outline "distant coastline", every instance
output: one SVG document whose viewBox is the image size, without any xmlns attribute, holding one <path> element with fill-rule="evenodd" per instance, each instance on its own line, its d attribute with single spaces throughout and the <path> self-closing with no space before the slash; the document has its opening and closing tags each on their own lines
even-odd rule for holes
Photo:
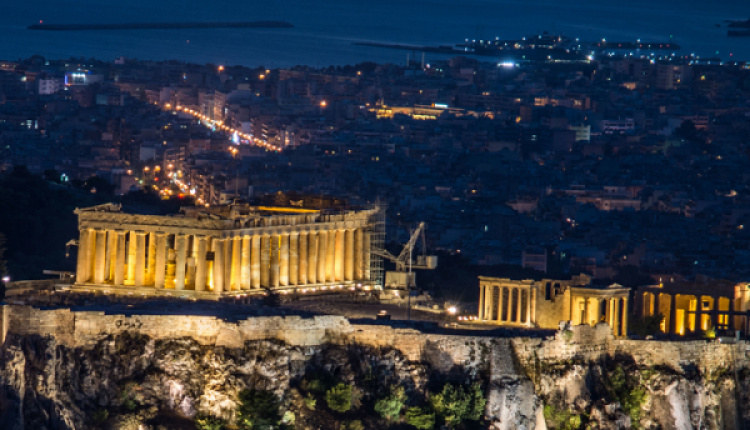
<svg viewBox="0 0 750 430">
<path fill-rule="evenodd" d="M 283 21 L 251 21 L 247 22 L 187 22 L 165 23 L 134 23 L 112 24 L 34 24 L 26 27 L 31 30 L 54 31 L 76 31 L 99 30 L 137 30 L 160 29 L 185 29 L 218 28 L 293 28 L 293 24 Z"/>
</svg>

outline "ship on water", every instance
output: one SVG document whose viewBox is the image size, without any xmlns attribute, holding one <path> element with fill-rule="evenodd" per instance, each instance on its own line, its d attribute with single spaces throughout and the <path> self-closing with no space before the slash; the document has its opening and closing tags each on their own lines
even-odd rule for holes
<svg viewBox="0 0 750 430">
<path fill-rule="evenodd" d="M 605 39 L 595 42 L 587 42 L 567 37 L 563 35 L 549 34 L 545 32 L 541 34 L 506 40 L 498 38 L 486 40 L 466 39 L 464 44 L 457 46 L 467 53 L 477 55 L 519 59 L 527 61 L 546 60 L 553 62 L 588 62 L 595 56 L 601 54 L 611 55 L 638 52 L 639 54 L 661 52 L 674 52 L 682 49 L 679 45 L 671 41 L 667 42 L 645 41 L 623 41 L 609 42 Z"/>
</svg>

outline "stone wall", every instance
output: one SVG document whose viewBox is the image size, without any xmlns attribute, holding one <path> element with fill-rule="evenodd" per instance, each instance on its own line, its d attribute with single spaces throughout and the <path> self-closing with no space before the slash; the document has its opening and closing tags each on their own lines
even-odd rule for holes
<svg viewBox="0 0 750 430">
<path fill-rule="evenodd" d="M 631 355 L 638 364 L 649 366 L 665 365 L 679 370 L 686 362 L 703 370 L 726 366 L 736 361 L 741 367 L 750 367 L 749 344 L 743 341 L 731 344 L 714 341 L 640 341 L 614 338 L 607 324 L 600 324 L 593 328 L 585 325 L 572 327 L 559 331 L 551 338 L 518 337 L 507 339 L 477 336 L 459 336 L 423 333 L 417 330 L 380 325 L 352 324 L 342 316 L 317 316 L 309 318 L 290 316 L 250 317 L 233 321 L 211 316 L 187 315 L 128 315 L 66 309 L 41 309 L 29 306 L 13 305 L 1 305 L 0 310 L 0 341 L 4 341 L 7 332 L 24 335 L 54 336 L 61 343 L 71 347 L 91 345 L 105 337 L 128 331 L 135 331 L 156 339 L 190 337 L 202 344 L 232 347 L 240 347 L 248 340 L 278 339 L 292 345 L 311 346 L 327 343 L 357 343 L 374 347 L 398 349 L 411 360 L 424 360 L 444 370 L 456 365 L 483 367 L 491 361 L 499 362 L 504 360 L 504 373 L 519 375 L 521 370 L 514 367 L 514 359 L 524 368 L 529 369 L 539 362 L 556 362 L 574 360 L 596 360 L 604 355 Z M 504 350 L 507 357 L 492 357 Z"/>
<path fill-rule="evenodd" d="M 517 356 L 524 368 L 532 368 L 538 362 L 557 362 L 573 360 L 585 361 L 596 360 L 605 355 L 615 356 L 620 355 L 631 356 L 637 364 L 645 366 L 666 366 L 679 370 L 688 364 L 695 366 L 703 372 L 709 372 L 715 369 L 725 368 L 735 362 L 739 368 L 750 366 L 749 344 L 743 340 L 732 344 L 718 341 L 697 340 L 689 341 L 673 341 L 635 340 L 614 338 L 608 325 L 602 323 L 593 328 L 586 325 L 569 327 L 556 333 L 554 337 L 549 339 L 527 338 L 513 338 L 512 342 Z"/>
</svg>

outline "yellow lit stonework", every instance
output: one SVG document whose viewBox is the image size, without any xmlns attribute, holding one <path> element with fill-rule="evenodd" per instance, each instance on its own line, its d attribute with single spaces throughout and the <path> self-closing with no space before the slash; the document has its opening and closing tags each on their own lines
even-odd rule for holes
<svg viewBox="0 0 750 430">
<path fill-rule="evenodd" d="M 360 287 L 373 285 L 370 267 L 371 222 L 378 208 L 322 210 L 265 206 L 231 205 L 208 208 L 197 207 L 185 208 L 179 216 L 158 216 L 123 213 L 119 205 L 107 204 L 77 210 L 80 238 L 75 288 L 117 294 L 169 295 L 212 298 L 228 295 L 260 293 L 267 289 L 291 292 L 299 289 Z"/>
<path fill-rule="evenodd" d="M 627 324 L 629 288 L 616 284 L 605 286 L 595 286 L 590 284 L 591 279 L 583 274 L 570 280 L 516 280 L 479 276 L 480 292 L 478 322 L 484 324 L 512 325 L 552 329 L 557 329 L 561 321 L 568 321 L 575 325 L 586 324 L 594 326 L 601 322 L 607 323 L 612 329 L 615 336 L 623 336 L 627 335 Z"/>
</svg>

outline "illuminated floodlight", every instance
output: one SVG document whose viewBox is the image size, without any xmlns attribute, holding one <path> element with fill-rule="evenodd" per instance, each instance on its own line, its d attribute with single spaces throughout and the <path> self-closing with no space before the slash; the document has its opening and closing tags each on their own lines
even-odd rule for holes
<svg viewBox="0 0 750 430">
<path fill-rule="evenodd" d="M 455 315 L 457 313 L 457 309 L 456 306 L 451 306 L 446 309 L 447 313 L 451 315 Z"/>
<path fill-rule="evenodd" d="M 506 61 L 499 63 L 498 66 L 506 68 L 512 68 L 516 67 L 516 63 L 512 61 Z"/>
<path fill-rule="evenodd" d="M 9 276 L 6 276 L 2 277 L 2 282 L 4 283 L 8 283 L 10 281 L 10 277 Z"/>
</svg>

